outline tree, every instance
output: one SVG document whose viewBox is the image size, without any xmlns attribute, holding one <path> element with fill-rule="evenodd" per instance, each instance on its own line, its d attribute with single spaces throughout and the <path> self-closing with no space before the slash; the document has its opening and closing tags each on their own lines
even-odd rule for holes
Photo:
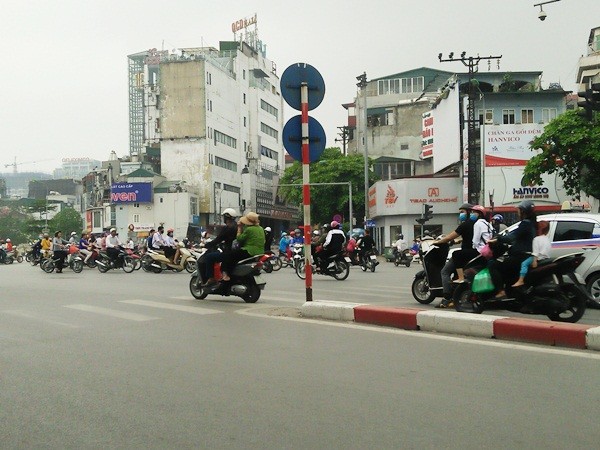
<svg viewBox="0 0 600 450">
<path fill-rule="evenodd" d="M 326 148 L 318 161 L 310 164 L 311 202 L 311 218 L 313 223 L 326 223 L 331 221 L 334 214 L 341 214 L 348 221 L 349 202 L 348 185 L 326 185 L 320 186 L 316 183 L 352 182 L 353 214 L 359 225 L 364 217 L 364 156 L 360 154 L 355 154 L 348 156 L 342 155 L 339 148 Z M 303 181 L 301 162 L 295 161 L 291 167 L 287 168 L 279 183 L 283 184 L 298 184 L 302 185 Z M 282 187 L 280 191 L 288 203 L 303 205 L 303 195 L 301 186 L 297 187 Z M 376 181 L 371 162 L 369 159 L 369 185 Z"/>
<path fill-rule="evenodd" d="M 83 221 L 80 213 L 78 213 L 74 208 L 65 208 L 54 216 L 49 222 L 50 233 L 61 230 L 63 232 L 63 236 L 67 236 L 74 231 L 79 234 L 83 231 Z"/>
<path fill-rule="evenodd" d="M 595 197 L 600 198 L 600 146 L 600 124 L 596 121 L 590 122 L 579 116 L 577 110 L 571 110 L 559 116 L 545 127 L 544 133 L 533 140 L 530 145 L 531 150 L 542 150 L 528 162 L 524 172 L 524 181 L 534 184 L 543 184 L 540 174 L 549 173 L 557 173 L 562 180 L 567 194 L 575 198 L 579 199 L 581 192 Z"/>
</svg>

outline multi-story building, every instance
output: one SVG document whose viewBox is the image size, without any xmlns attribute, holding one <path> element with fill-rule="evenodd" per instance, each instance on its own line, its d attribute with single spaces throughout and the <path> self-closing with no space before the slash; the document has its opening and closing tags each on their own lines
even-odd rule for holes
<svg viewBox="0 0 600 450">
<path fill-rule="evenodd" d="M 74 158 L 63 158 L 61 167 L 53 170 L 53 175 L 54 179 L 68 179 L 81 180 L 83 177 L 94 169 L 101 166 L 101 162 L 87 157 L 78 157 Z"/>
<path fill-rule="evenodd" d="M 286 228 L 297 213 L 298 209 L 276 204 L 275 188 L 285 163 L 285 154 L 282 142 L 283 116 L 283 103 L 275 64 L 266 57 L 266 46 L 257 38 L 255 17 L 253 31 L 244 28 L 239 39 L 220 42 L 218 49 L 211 47 L 185 48 L 173 53 L 152 50 L 129 56 L 130 79 L 130 153 L 144 160 L 150 151 L 160 150 L 160 174 L 168 179 L 185 181 L 187 185 L 199 190 L 199 222 L 203 226 L 219 223 L 221 210 L 229 206 L 241 211 L 252 210 L 261 215 L 261 223 L 276 228 Z"/>
<path fill-rule="evenodd" d="M 424 227 L 434 233 L 446 233 L 455 228 L 458 205 L 467 200 L 468 156 L 466 89 L 469 85 L 468 74 L 453 74 L 424 68 L 370 81 L 367 86 L 367 154 L 375 160 L 375 170 L 382 180 L 369 188 L 369 216 L 375 221 L 375 235 L 381 247 L 388 246 L 401 231 L 408 239 L 423 232 L 414 220 L 422 215 L 424 203 L 434 205 L 434 218 Z M 532 138 L 542 133 L 545 125 L 566 110 L 566 93 L 558 84 L 547 90 L 541 88 L 541 72 L 478 72 L 474 81 L 477 92 L 474 104 L 477 136 L 474 152 L 480 155 L 481 184 L 480 203 L 506 215 L 511 220 L 517 204 L 525 198 L 533 199 L 543 211 L 560 210 L 562 201 L 568 199 L 555 175 L 544 177 L 544 186 L 523 186 L 523 168 L 532 155 L 529 144 Z M 356 100 L 356 127 L 354 148 L 364 152 L 361 139 L 364 132 L 364 98 L 359 94 Z M 421 94 L 412 93 L 413 99 L 407 99 L 409 86 L 421 89 Z"/>
<path fill-rule="evenodd" d="M 580 58 L 577 77 L 577 82 L 579 85 L 579 91 L 584 91 L 589 87 L 590 83 L 600 83 L 600 26 L 591 30 L 589 36 L 587 54 Z"/>
</svg>

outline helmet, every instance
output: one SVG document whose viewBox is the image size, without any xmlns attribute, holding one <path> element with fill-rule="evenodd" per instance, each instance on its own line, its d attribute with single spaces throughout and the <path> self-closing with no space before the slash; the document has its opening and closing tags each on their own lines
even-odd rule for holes
<svg viewBox="0 0 600 450">
<path fill-rule="evenodd" d="M 296 234 L 300 234 L 302 233 L 300 229 L 298 228 L 294 230 L 295 235 Z"/>
<path fill-rule="evenodd" d="M 174 231 L 174 229 L 173 228 L 169 228 L 167 231 L 167 233 L 173 233 Z"/>
<path fill-rule="evenodd" d="M 339 223 L 338 222 L 334 220 L 335 221 L 332 221 L 330 225 L 332 229 L 337 229 L 339 227 Z"/>
<path fill-rule="evenodd" d="M 227 208 L 222 212 L 222 216 L 225 218 L 234 218 L 238 216 L 237 212 L 232 208 Z"/>
<path fill-rule="evenodd" d="M 282 238 L 283 236 L 287 236 L 287 232 L 282 232 L 281 234 Z"/>
<path fill-rule="evenodd" d="M 531 213 L 534 211 L 535 205 L 531 200 L 524 200 L 516 207 L 526 213 Z"/>
<path fill-rule="evenodd" d="M 8 238 L 7 237 L 6 242 L 11 242 L 11 240 L 12 239 Z"/>
<path fill-rule="evenodd" d="M 70 236 L 75 236 L 76 234 L 76 232 L 72 231 L 74 232 L 71 232 Z"/>
<path fill-rule="evenodd" d="M 117 230 L 115 228 L 111 228 L 110 230 L 111 234 L 112 232 L 116 232 Z"/>
<path fill-rule="evenodd" d="M 495 221 L 501 223 L 504 221 L 503 216 L 499 214 L 497 214 L 492 217 L 492 219 Z"/>
<path fill-rule="evenodd" d="M 460 209 L 471 210 L 473 207 L 474 206 L 468 203 L 464 203 L 459 207 L 459 211 Z"/>
<path fill-rule="evenodd" d="M 398 239 L 404 239 L 404 238 L 403 234 L 399 234 L 398 237 Z"/>
<path fill-rule="evenodd" d="M 272 230 L 271 228 L 267 226 L 264 230 L 264 231 L 269 232 L 273 231 Z"/>
<path fill-rule="evenodd" d="M 425 230 L 424 233 L 425 236 L 430 236 L 431 234 L 432 233 L 428 230 Z"/>
<path fill-rule="evenodd" d="M 476 205 L 471 208 L 472 212 L 473 211 L 479 212 L 482 215 L 484 215 L 486 211 L 484 207 L 480 205 Z"/>
<path fill-rule="evenodd" d="M 321 235 L 320 234 L 319 230 L 314 230 L 313 233 L 313 235 L 317 236 Z"/>
</svg>

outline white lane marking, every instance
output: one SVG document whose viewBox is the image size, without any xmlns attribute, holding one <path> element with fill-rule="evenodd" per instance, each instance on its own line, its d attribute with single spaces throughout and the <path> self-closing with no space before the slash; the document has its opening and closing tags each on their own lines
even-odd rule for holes
<svg viewBox="0 0 600 450">
<path fill-rule="evenodd" d="M 45 323 L 49 324 L 54 325 L 62 326 L 70 328 L 80 328 L 80 326 L 53 320 L 48 318 L 35 315 L 23 310 L 5 310 L 0 313 L 8 314 L 14 316 L 25 318 Z"/>
<path fill-rule="evenodd" d="M 141 300 L 126 300 L 124 301 L 120 301 L 119 303 L 131 304 L 150 307 L 157 308 L 166 309 L 190 313 L 202 315 L 215 314 L 223 313 L 221 311 L 197 307 L 193 306 L 189 306 L 166 303 L 157 302 Z"/>
<path fill-rule="evenodd" d="M 158 320 L 159 318 L 140 314 L 132 313 L 121 311 L 89 305 L 81 304 L 75 304 L 73 305 L 63 305 L 64 307 L 77 310 L 109 316 L 128 320 L 137 321 L 143 321 Z"/>
<path fill-rule="evenodd" d="M 438 334 L 421 331 L 406 330 L 361 324 L 357 324 L 353 322 L 338 322 L 321 319 L 314 319 L 283 316 L 273 316 L 263 313 L 257 312 L 261 307 L 256 307 L 235 311 L 235 313 L 254 317 L 259 317 L 310 323 L 315 324 L 355 329 L 363 331 L 372 331 L 380 333 L 386 333 L 421 338 L 464 343 L 474 345 L 504 348 L 536 353 L 543 353 L 564 356 L 577 357 L 585 359 L 600 360 L 600 354 L 596 353 L 592 350 L 568 349 L 552 348 L 535 346 L 525 343 L 518 344 L 494 340 L 480 340 L 477 338 L 469 338 Z M 265 310 L 272 308 L 261 308 Z"/>
</svg>

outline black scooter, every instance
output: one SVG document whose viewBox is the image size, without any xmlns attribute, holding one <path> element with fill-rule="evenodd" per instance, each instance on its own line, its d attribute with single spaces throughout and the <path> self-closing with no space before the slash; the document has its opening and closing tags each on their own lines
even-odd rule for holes
<svg viewBox="0 0 600 450">
<path fill-rule="evenodd" d="M 192 273 L 189 285 L 190 292 L 195 299 L 204 299 L 210 294 L 225 296 L 229 296 L 233 295 L 241 298 L 247 303 L 254 303 L 259 300 L 261 293 L 267 283 L 261 275 L 261 271 L 265 262 L 270 258 L 270 255 L 266 254 L 252 257 L 239 261 L 232 271 L 229 281 L 222 281 L 206 286 L 203 285 L 203 276 L 198 273 L 198 268 Z M 205 252 L 198 261 L 197 267 L 202 267 L 205 256 L 208 252 Z"/>
<path fill-rule="evenodd" d="M 576 323 L 583 315 L 590 297 L 586 289 L 585 281 L 575 271 L 585 258 L 581 252 L 562 256 L 555 259 L 548 259 L 540 261 L 537 267 L 529 270 L 525 278 L 525 285 L 515 288 L 506 289 L 507 296 L 500 299 L 496 298 L 494 292 L 484 293 L 473 293 L 471 288 L 474 277 L 483 267 L 474 265 L 475 259 L 465 266 L 465 278 L 467 282 L 458 285 L 453 294 L 455 309 L 460 312 L 480 313 L 486 310 L 505 310 L 527 314 L 546 315 L 550 320 L 554 321 Z"/>
<path fill-rule="evenodd" d="M 424 269 L 416 273 L 412 285 L 412 294 L 416 301 L 422 304 L 429 304 L 437 297 L 443 297 L 443 291 L 441 275 L 441 271 L 446 262 L 449 251 L 449 244 L 430 245 L 428 250 L 424 252 L 420 251 L 420 255 Z"/>
</svg>

